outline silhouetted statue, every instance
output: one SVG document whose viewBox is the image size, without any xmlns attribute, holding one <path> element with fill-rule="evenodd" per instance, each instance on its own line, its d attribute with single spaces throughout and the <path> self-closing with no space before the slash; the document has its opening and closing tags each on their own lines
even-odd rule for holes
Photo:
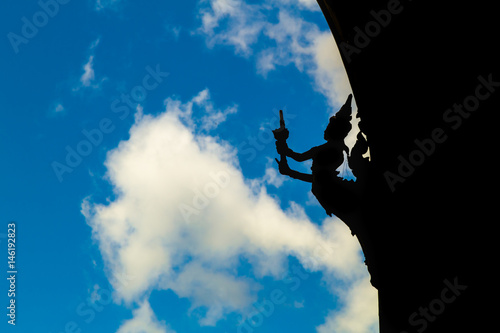
<svg viewBox="0 0 500 333">
<path fill-rule="evenodd" d="M 352 95 L 349 95 L 346 102 L 336 114 L 331 117 L 328 125 L 324 132 L 324 138 L 327 142 L 319 146 L 314 147 L 303 153 L 298 153 L 289 148 L 286 142 L 289 133 L 285 127 L 283 119 L 280 120 L 280 128 L 273 131 L 276 141 L 277 152 L 281 156 L 280 160 L 276 159 L 278 163 L 280 173 L 300 180 L 312 183 L 312 192 L 330 217 L 333 214 L 340 218 L 350 227 L 353 234 L 357 231 L 354 225 L 357 219 L 353 216 L 361 199 L 361 186 L 359 177 L 363 175 L 363 170 L 368 160 L 361 156 L 367 151 L 368 147 L 362 133 L 358 133 L 358 141 L 354 147 L 352 156 L 349 155 L 349 149 L 343 141 L 351 129 L 351 105 Z M 356 166 L 353 172 L 359 181 L 349 181 L 339 177 L 338 169 L 344 161 L 344 151 L 348 156 L 348 161 Z M 312 159 L 312 174 L 303 173 L 290 169 L 286 156 L 300 162 Z"/>
</svg>

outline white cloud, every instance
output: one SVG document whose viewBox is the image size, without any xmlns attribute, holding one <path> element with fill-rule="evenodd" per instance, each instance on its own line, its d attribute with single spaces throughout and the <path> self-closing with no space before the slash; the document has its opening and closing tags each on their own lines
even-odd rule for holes
<svg viewBox="0 0 500 333">
<path fill-rule="evenodd" d="M 241 259 L 246 258 L 257 277 L 269 276 L 280 277 L 286 271 L 288 255 L 296 256 L 307 270 L 324 272 L 331 291 L 335 291 L 336 281 L 357 291 L 360 281 L 368 280 L 367 268 L 363 265 L 359 245 L 342 222 L 331 218 L 325 219 L 321 227 L 311 222 L 300 205 L 291 202 L 289 210 L 283 211 L 275 200 L 267 194 L 265 186 L 244 178 L 240 170 L 235 148 L 197 129 L 207 124 L 193 119 L 194 105 L 212 115 L 217 109 L 210 100 L 208 90 L 204 90 L 185 103 L 171 98 L 165 99 L 166 111 L 156 116 L 139 115 L 130 131 L 130 138 L 108 154 L 106 159 L 107 175 L 116 197 L 104 205 L 85 200 L 82 210 L 97 242 L 110 274 L 110 280 L 115 290 L 115 296 L 129 304 L 139 303 L 141 311 L 135 310 L 133 319 L 122 326 L 118 333 L 133 332 L 134 324 L 146 321 L 152 325 L 152 332 L 159 332 L 163 326 L 158 324 L 145 300 L 153 289 L 170 289 L 180 297 L 187 297 L 191 303 L 191 311 L 201 307 L 207 310 L 199 319 L 199 325 L 214 325 L 231 312 L 245 314 L 257 298 L 258 282 L 237 273 Z M 357 292 L 340 295 L 347 309 L 357 301 Z M 125 285 L 119 283 L 119 276 L 135 276 Z M 337 322 L 344 317 L 352 317 L 352 310 L 336 315 Z M 376 302 L 368 305 L 376 309 Z"/>
<path fill-rule="evenodd" d="M 264 182 L 273 186 L 277 188 L 281 187 L 281 186 L 286 179 L 285 177 L 278 173 L 276 167 L 274 166 L 268 166 L 270 167 L 266 167 L 265 174 L 263 178 Z"/>
<path fill-rule="evenodd" d="M 90 54 L 87 62 L 83 66 L 83 74 L 80 76 L 79 83 L 76 87 L 73 88 L 73 91 L 77 91 L 83 87 L 86 88 L 91 88 L 96 89 L 100 88 L 100 85 L 106 78 L 101 79 L 98 83 L 95 82 L 96 76 L 95 78 L 94 61 L 94 49 L 98 46 L 100 42 L 100 38 L 98 38 L 92 42 L 89 48 Z"/>
<path fill-rule="evenodd" d="M 244 278 L 237 278 L 232 274 L 227 272 L 214 270 L 207 268 L 199 261 L 194 261 L 186 264 L 179 273 L 172 279 L 164 278 L 160 285 L 161 288 L 174 290 L 179 297 L 184 297 L 189 298 L 192 302 L 190 310 L 203 307 L 207 307 L 208 311 L 199 322 L 201 326 L 215 326 L 216 322 L 220 319 L 227 313 L 244 309 L 257 300 L 255 292 L 258 289 L 256 284 Z"/>
<path fill-rule="evenodd" d="M 263 17 L 259 10 L 260 6 L 248 4 L 240 0 L 210 0 L 208 8 L 203 6 L 199 14 L 201 21 L 201 26 L 198 31 L 206 36 L 207 46 L 212 47 L 218 44 L 230 45 L 235 47 L 236 52 L 245 56 L 249 56 L 251 52 L 250 45 L 256 42 L 265 22 Z"/>
<path fill-rule="evenodd" d="M 307 21 L 301 16 L 302 11 L 320 11 L 316 1 L 308 0 L 279 0 L 267 2 L 248 4 L 240 0 L 212 0 L 200 8 L 201 26 L 197 32 L 204 35 L 209 46 L 224 45 L 234 47 L 235 53 L 249 57 L 254 53 L 257 70 L 261 75 L 266 76 L 280 66 L 294 65 L 297 69 L 306 73 L 313 79 L 315 89 L 325 95 L 334 112 L 340 107 L 351 90 L 340 55 L 330 31 L 321 31 L 316 24 Z"/>
<path fill-rule="evenodd" d="M 98 38 L 94 41 L 92 42 L 90 46 L 90 50 L 91 50 L 95 49 L 99 44 L 100 42 L 100 37 Z"/>
<path fill-rule="evenodd" d="M 47 115 L 49 117 L 58 117 L 62 116 L 66 114 L 68 110 L 60 99 L 56 99 L 48 106 Z"/>
<path fill-rule="evenodd" d="M 133 311 L 133 318 L 126 321 L 121 325 L 117 332 L 118 333 L 176 333 L 169 329 L 166 324 L 162 321 L 158 321 L 149 303 L 146 301 L 141 304 L 139 308 Z"/>
<path fill-rule="evenodd" d="M 49 116 L 52 116 L 65 114 L 66 109 L 62 103 L 58 100 L 54 101 L 49 107 Z"/>
<path fill-rule="evenodd" d="M 317 327 L 317 333 L 329 333 L 333 332 L 340 333 L 365 333 L 378 332 L 378 310 L 373 305 L 377 303 L 377 295 L 373 288 L 367 280 L 360 280 L 349 289 L 345 294 L 343 298 L 349 300 L 340 311 L 332 311 L 327 318 L 324 324 Z"/>
<path fill-rule="evenodd" d="M 208 132 L 218 127 L 218 125 L 226 120 L 228 115 L 237 113 L 238 107 L 235 105 L 228 107 L 223 110 L 217 109 L 214 105 L 211 99 L 209 89 L 205 89 L 201 91 L 189 101 L 183 105 L 180 101 L 168 98 L 165 101 L 168 110 L 179 117 L 189 128 L 193 130 L 197 129 L 206 132 Z"/>
<path fill-rule="evenodd" d="M 92 54 L 89 58 L 88 62 L 83 66 L 84 71 L 83 75 L 80 77 L 80 81 L 83 86 L 85 87 L 89 87 L 94 79 L 95 79 L 95 75 L 93 67 L 93 61 L 94 57 Z"/>
<path fill-rule="evenodd" d="M 205 114 L 201 119 L 201 129 L 207 131 L 217 128 L 219 124 L 225 121 L 228 115 L 233 114 L 237 112 L 237 106 L 232 106 L 227 108 L 221 111 L 216 109 L 210 99 L 209 89 L 205 89 L 198 94 L 192 101 L 198 106 L 203 107 Z"/>
<path fill-rule="evenodd" d="M 304 71 L 304 66 L 313 64 L 307 64 L 310 60 L 310 42 L 318 32 L 317 26 L 307 22 L 297 16 L 295 16 L 289 11 L 285 9 L 280 9 L 278 15 L 278 23 L 268 23 L 263 33 L 276 45 L 273 47 L 269 47 L 263 50 L 266 58 L 271 54 L 275 65 L 285 66 L 292 63 L 301 71 Z M 261 72 L 264 69 L 258 68 Z"/>
<path fill-rule="evenodd" d="M 277 170 L 277 165 L 274 159 L 268 158 L 268 162 L 266 165 L 265 173 L 261 180 L 260 181 L 273 186 L 277 188 L 281 187 L 281 186 L 287 178 L 279 173 Z"/>
<path fill-rule="evenodd" d="M 330 105 L 335 106 L 340 106 L 344 104 L 347 97 L 352 91 L 344 67 L 340 54 L 330 31 L 315 34 L 313 40 L 311 54 L 314 64 L 309 70 L 310 75 L 314 78 L 316 89 L 328 98 Z"/>
<path fill-rule="evenodd" d="M 60 103 L 59 103 L 55 106 L 54 111 L 57 113 L 64 111 L 64 106 Z"/>
</svg>

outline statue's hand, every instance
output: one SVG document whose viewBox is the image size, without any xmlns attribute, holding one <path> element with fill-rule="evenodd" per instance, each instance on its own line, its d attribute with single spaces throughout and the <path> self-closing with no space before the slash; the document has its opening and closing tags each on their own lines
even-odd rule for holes
<svg viewBox="0 0 500 333">
<path fill-rule="evenodd" d="M 275 139 L 278 141 L 285 141 L 287 140 L 289 136 L 289 132 L 287 128 L 279 128 L 272 131 Z"/>
<path fill-rule="evenodd" d="M 282 156 L 281 160 L 275 159 L 279 166 L 279 172 L 284 175 L 290 175 L 291 171 L 290 167 L 288 165 L 286 157 Z"/>
<path fill-rule="evenodd" d="M 287 141 L 278 140 L 280 141 L 276 141 L 276 149 L 279 155 L 287 155 L 287 153 L 289 150 L 289 148 L 286 142 Z"/>
</svg>

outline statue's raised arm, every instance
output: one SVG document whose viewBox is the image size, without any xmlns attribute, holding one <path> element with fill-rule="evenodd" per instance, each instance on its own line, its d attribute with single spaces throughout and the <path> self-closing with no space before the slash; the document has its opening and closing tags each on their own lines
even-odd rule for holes
<svg viewBox="0 0 500 333">
<path fill-rule="evenodd" d="M 294 152 L 288 147 L 286 141 L 289 136 L 289 132 L 286 128 L 282 110 L 279 111 L 280 117 L 280 128 L 272 131 L 276 140 L 276 147 L 277 151 L 280 156 L 280 160 L 275 159 L 279 166 L 279 171 L 281 174 L 289 176 L 293 178 L 308 182 L 312 182 L 313 179 L 312 174 L 307 174 L 303 173 L 290 169 L 286 157 L 290 156 L 295 159 L 293 156 Z"/>
</svg>

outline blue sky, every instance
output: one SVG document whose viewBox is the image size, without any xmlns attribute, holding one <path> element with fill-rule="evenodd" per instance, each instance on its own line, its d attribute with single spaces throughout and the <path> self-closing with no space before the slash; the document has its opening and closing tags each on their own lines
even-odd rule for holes
<svg viewBox="0 0 500 333">
<path fill-rule="evenodd" d="M 277 174 L 275 145 L 269 130 L 278 127 L 278 110 L 283 108 L 290 133 L 289 146 L 299 152 L 323 143 L 323 128 L 351 91 L 330 31 L 315 1 L 305 0 L 244 1 L 234 0 L 190 1 L 77 0 L 6 2 L 0 19 L 2 70 L 0 100 L 5 120 L 0 123 L 0 145 L 4 160 L 0 167 L 2 174 L 0 246 L 6 250 L 7 223 L 16 221 L 17 268 L 16 293 L 16 327 L 9 325 L 3 313 L 2 331 L 157 333 L 174 332 L 378 332 L 376 292 L 370 285 L 358 243 L 339 219 L 327 217 L 310 192 L 310 185 Z M 311 164 L 290 162 L 292 167 L 307 173 Z M 3 281 L 1 301 L 6 307 L 8 284 Z M 346 143 L 351 146 L 357 131 L 356 124 Z"/>
</svg>

